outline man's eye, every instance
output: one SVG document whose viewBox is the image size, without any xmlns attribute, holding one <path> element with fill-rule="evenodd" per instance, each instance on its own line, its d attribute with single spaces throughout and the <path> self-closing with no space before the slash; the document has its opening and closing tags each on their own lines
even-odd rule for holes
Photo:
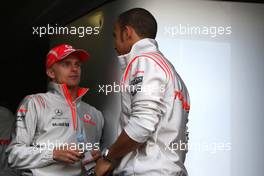
<svg viewBox="0 0 264 176">
<path fill-rule="evenodd" d="M 61 64 L 63 67 L 67 67 L 69 64 L 66 62 L 62 62 Z"/>
</svg>

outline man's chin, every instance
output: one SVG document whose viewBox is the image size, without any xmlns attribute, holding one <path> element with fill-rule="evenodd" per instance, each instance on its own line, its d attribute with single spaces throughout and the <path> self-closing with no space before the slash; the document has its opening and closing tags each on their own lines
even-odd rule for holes
<svg viewBox="0 0 264 176">
<path fill-rule="evenodd" d="M 65 84 L 68 86 L 66 87 L 70 88 L 74 88 L 79 86 L 79 82 L 70 82 Z"/>
</svg>

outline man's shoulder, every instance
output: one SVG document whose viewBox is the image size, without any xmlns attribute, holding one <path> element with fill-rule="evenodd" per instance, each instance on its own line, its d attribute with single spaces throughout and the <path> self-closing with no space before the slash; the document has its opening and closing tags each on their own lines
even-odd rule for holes
<svg viewBox="0 0 264 176">
<path fill-rule="evenodd" d="M 148 77 L 150 78 L 154 77 L 158 77 L 162 78 L 162 80 L 166 81 L 172 73 L 171 72 L 170 66 L 169 66 L 167 61 L 163 55 L 158 53 L 159 52 L 153 52 L 151 53 L 141 53 L 139 54 L 133 58 L 132 58 L 127 67 L 127 69 L 124 78 L 126 79 L 129 74 L 129 76 L 132 80 L 133 79 L 138 76 Z M 129 73 L 130 71 L 130 75 Z"/>
<path fill-rule="evenodd" d="M 161 67 L 165 67 L 165 64 L 166 66 L 168 60 L 166 59 L 165 58 L 161 53 L 157 52 L 147 52 L 145 53 L 141 53 L 137 55 L 136 55 L 130 60 L 129 65 L 132 69 L 138 69 L 140 67 L 144 68 L 149 67 L 156 67 L 157 65 Z"/>
<path fill-rule="evenodd" d="M 48 92 L 44 93 L 38 93 L 27 95 L 22 99 L 25 100 L 33 100 L 37 98 L 42 97 L 43 98 L 47 96 Z"/>
<path fill-rule="evenodd" d="M 0 107 L 0 114 L 2 119 L 1 120 L 5 119 L 9 119 L 10 121 L 10 117 L 13 117 L 14 116 L 12 112 L 11 113 L 11 109 L 10 111 L 7 107 L 1 106 Z"/>
<path fill-rule="evenodd" d="M 46 101 L 47 93 L 38 93 L 34 94 L 31 94 L 24 97 L 20 103 L 20 107 L 21 105 L 36 104 L 40 104 L 44 106 L 46 103 Z"/>
</svg>

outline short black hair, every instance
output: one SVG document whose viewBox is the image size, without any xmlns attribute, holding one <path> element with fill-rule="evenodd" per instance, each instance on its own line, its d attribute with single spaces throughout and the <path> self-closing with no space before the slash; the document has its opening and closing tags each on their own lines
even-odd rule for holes
<svg viewBox="0 0 264 176">
<path fill-rule="evenodd" d="M 150 38 L 155 39 L 157 31 L 157 24 L 156 20 L 152 14 L 148 11 L 146 9 L 140 8 L 134 8 L 120 14 L 117 21 L 119 23 L 121 31 L 122 33 L 124 30 L 126 25 L 127 26 L 128 25 L 134 28 L 139 37 L 146 38 Z"/>
</svg>

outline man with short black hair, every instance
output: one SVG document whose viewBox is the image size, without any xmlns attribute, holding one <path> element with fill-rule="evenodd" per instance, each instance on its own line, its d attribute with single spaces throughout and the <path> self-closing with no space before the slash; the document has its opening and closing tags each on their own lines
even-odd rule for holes
<svg viewBox="0 0 264 176">
<path fill-rule="evenodd" d="M 83 158 L 83 150 L 96 150 L 91 153 L 95 159 L 100 155 L 99 148 L 99 143 L 101 139 L 104 124 L 104 120 L 101 112 L 81 100 L 89 89 L 79 87 L 81 72 L 81 64 L 89 59 L 89 54 L 84 50 L 76 49 L 69 45 L 63 44 L 51 49 L 47 55 L 46 62 L 46 73 L 51 80 L 49 84 L 47 93 L 41 93 L 28 96 L 21 103 L 17 111 L 16 130 L 8 149 L 9 155 L 8 161 L 12 167 L 22 170 L 24 175 L 45 176 L 72 176 L 81 174 L 81 162 Z M 81 148 L 80 142 L 84 143 L 85 148 Z"/>
<path fill-rule="evenodd" d="M 118 23 L 120 27 L 121 32 L 123 32 L 125 30 L 126 26 L 130 26 L 133 27 L 138 36 L 142 38 L 150 38 L 155 39 L 157 31 L 157 23 L 153 15 L 149 12 L 144 9 L 139 8 L 135 8 L 131 10 L 129 10 L 121 14 L 120 15 L 118 19 Z"/>
<path fill-rule="evenodd" d="M 173 146 L 182 144 L 187 145 L 188 137 L 186 124 L 190 107 L 190 103 L 187 89 L 184 83 L 171 64 L 162 54 L 159 50 L 155 38 L 157 30 L 157 22 L 151 13 L 144 9 L 140 8 L 135 8 L 122 13 L 117 20 L 115 24 L 114 34 L 115 40 L 115 48 L 119 56 L 119 60 L 124 74 L 120 83 L 124 88 L 121 94 L 121 98 L 122 111 L 120 117 L 120 127 L 118 139 L 111 147 L 103 151 L 102 158 L 97 161 L 95 170 L 97 176 L 102 176 L 108 174 L 114 169 L 114 175 L 130 176 L 134 175 L 141 176 L 177 176 L 188 176 L 187 172 L 184 166 L 185 155 L 187 148 L 181 150 Z"/>
</svg>

